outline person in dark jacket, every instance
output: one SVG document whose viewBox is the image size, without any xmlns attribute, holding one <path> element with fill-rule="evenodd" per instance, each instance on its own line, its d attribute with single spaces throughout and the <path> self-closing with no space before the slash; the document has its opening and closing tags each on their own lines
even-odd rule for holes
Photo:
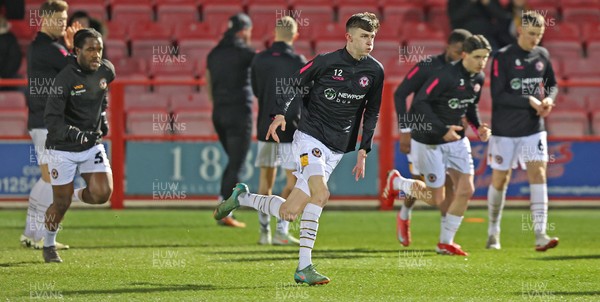
<svg viewBox="0 0 600 302">
<path fill-rule="evenodd" d="M 250 66 L 256 52 L 249 46 L 251 38 L 252 22 L 247 15 L 240 13 L 229 18 L 229 27 L 216 47 L 209 52 L 207 59 L 207 71 L 206 78 L 209 97 L 213 103 L 213 123 L 221 144 L 228 157 L 228 161 L 222 177 L 219 200 L 222 201 L 225 196 L 229 196 L 231 191 L 240 180 L 244 163 L 250 146 L 252 130 L 252 98 L 253 94 L 250 82 Z M 220 220 L 218 224 L 235 227 L 245 227 L 245 223 L 237 221 L 230 215 Z"/>
<path fill-rule="evenodd" d="M 296 102 L 288 111 L 286 115 L 287 130 L 279 131 L 280 143 L 275 142 L 272 138 L 266 141 L 268 129 L 272 121 L 271 114 L 277 105 L 277 96 L 285 92 L 283 86 L 291 81 L 290 76 L 307 62 L 304 56 L 294 53 L 293 42 L 298 36 L 298 25 L 293 18 L 287 16 L 277 20 L 275 30 L 275 39 L 270 48 L 256 55 L 252 64 L 252 83 L 253 91 L 258 100 L 257 138 L 258 144 L 255 166 L 260 168 L 260 173 L 258 193 L 264 195 L 271 195 L 277 171 L 278 165 L 285 170 L 286 178 L 286 184 L 282 191 L 281 196 L 286 199 L 291 192 L 296 182 L 296 178 L 293 174 L 296 168 L 292 152 L 292 139 L 300 119 L 300 102 Z M 300 242 L 288 232 L 289 222 L 283 219 L 277 219 L 277 229 L 273 237 L 271 236 L 270 225 L 270 215 L 259 212 L 260 233 L 259 244 L 288 245 L 296 245 Z"/>
<path fill-rule="evenodd" d="M 57 93 L 56 76 L 67 64 L 70 51 L 73 47 L 73 37 L 75 32 L 81 28 L 80 23 L 74 23 L 72 27 L 66 27 L 68 4 L 63 1 L 47 1 L 41 5 L 39 12 L 40 19 L 34 21 L 41 23 L 41 28 L 27 50 L 27 69 L 28 85 L 26 94 L 28 109 L 28 129 L 34 145 L 36 158 L 41 172 L 41 177 L 31 189 L 25 229 L 20 239 L 22 245 L 39 249 L 43 248 L 43 237 L 45 233 L 44 218 L 46 211 L 52 202 L 52 190 L 50 176 L 48 168 L 48 158 L 45 146 L 48 131 L 44 122 L 44 113 L 48 95 Z M 56 249 L 68 249 L 68 245 L 56 242 Z"/>
<path fill-rule="evenodd" d="M 278 105 L 272 113 L 273 120 L 264 139 L 272 138 L 277 142 L 281 141 L 276 129 L 286 130 L 285 114 L 292 103 L 302 101 L 301 118 L 293 139 L 293 152 L 297 169 L 295 173 L 298 179 L 287 200 L 275 195 L 262 195 L 249 193 L 246 184 L 238 184 L 230 197 L 215 210 L 214 218 L 219 219 L 240 206 L 250 206 L 264 213 L 291 221 L 301 214 L 299 263 L 294 276 L 296 282 L 312 285 L 329 283 L 330 279 L 317 271 L 312 263 L 312 251 L 317 234 L 321 213 L 330 196 L 327 181 L 344 154 L 355 150 L 359 131 L 362 121 L 362 136 L 356 162 L 352 172 L 357 180 L 364 177 L 367 153 L 371 150 L 375 128 L 378 120 L 384 77 L 383 66 L 369 54 L 373 49 L 375 35 L 379 28 L 379 21 L 373 13 L 364 12 L 353 15 L 346 23 L 346 46 L 336 51 L 319 55 L 296 72 L 292 78 L 291 91 L 278 98 Z M 310 84 L 314 82 L 307 95 L 296 89 Z"/>
<path fill-rule="evenodd" d="M 18 72 L 21 64 L 22 54 L 16 37 L 10 30 L 10 25 L 4 17 L 0 15 L 0 79 L 11 79 L 18 78 Z M 16 90 L 17 87 L 0 86 L 0 91 L 5 90 Z"/>
<path fill-rule="evenodd" d="M 90 204 L 103 204 L 109 200 L 113 187 L 112 172 L 101 137 L 108 133 L 105 111 L 107 107 L 108 84 L 114 80 L 115 76 L 114 66 L 111 62 L 102 58 L 102 36 L 94 29 L 82 29 L 75 34 L 74 43 L 77 58 L 72 60 L 56 77 L 56 93 L 49 95 L 44 115 L 44 121 L 48 128 L 48 134 L 46 142 L 49 158 L 49 164 L 53 193 L 53 201 L 46 213 L 46 233 L 44 240 L 43 256 L 46 262 L 63 262 L 56 251 L 55 240 L 59 225 L 71 204 L 72 199 Z M 88 186 L 74 190 L 73 183 L 76 171 L 80 173 Z"/>
</svg>

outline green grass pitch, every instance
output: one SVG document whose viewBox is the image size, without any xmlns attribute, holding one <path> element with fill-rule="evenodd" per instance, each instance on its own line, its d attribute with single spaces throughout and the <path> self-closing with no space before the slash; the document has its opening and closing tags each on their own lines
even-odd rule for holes
<svg viewBox="0 0 600 302">
<path fill-rule="evenodd" d="M 535 252 L 531 221 L 526 210 L 505 210 L 502 228 L 502 251 L 486 251 L 487 214 L 486 210 L 469 210 L 456 239 L 471 256 L 465 257 L 435 255 L 434 249 L 439 233 L 439 214 L 435 211 L 414 211 L 412 224 L 413 244 L 408 248 L 401 248 L 395 237 L 395 212 L 357 211 L 330 211 L 324 209 L 312 259 L 319 270 L 333 280 L 326 286 L 297 286 L 293 281 L 293 273 L 297 264 L 297 247 L 258 247 L 258 221 L 255 211 L 237 211 L 236 216 L 249 224 L 246 229 L 235 229 L 216 226 L 210 211 L 190 210 L 73 210 L 68 213 L 58 240 L 71 245 L 71 250 L 60 252 L 63 264 L 44 264 L 40 251 L 19 247 L 18 239 L 24 226 L 25 210 L 4 210 L 0 212 L 0 300 L 16 301 L 35 300 L 128 301 L 387 301 L 527 301 L 600 300 L 600 247 L 597 210 L 551 210 L 549 222 L 550 234 L 561 237 L 560 246 L 544 253 Z M 297 232 L 299 225 L 291 223 L 291 232 Z"/>
</svg>

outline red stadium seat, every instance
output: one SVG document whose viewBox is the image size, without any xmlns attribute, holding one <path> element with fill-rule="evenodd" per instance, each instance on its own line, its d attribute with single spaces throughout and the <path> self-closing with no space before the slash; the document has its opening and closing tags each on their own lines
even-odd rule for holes
<svg viewBox="0 0 600 302">
<path fill-rule="evenodd" d="M 278 4 L 280 5 L 256 5 L 250 6 L 248 10 L 248 14 L 253 22 L 253 31 L 252 36 L 256 38 L 263 39 L 268 38 L 273 35 L 273 30 L 275 29 L 276 21 L 287 14 L 289 14 L 289 10 L 287 8 L 287 4 L 283 3 Z"/>
<path fill-rule="evenodd" d="M 117 40 L 110 39 L 104 41 L 104 46 L 107 50 L 109 53 L 109 59 L 111 60 L 115 60 L 128 57 L 128 51 L 126 42 L 122 40 L 117 39 Z"/>
<path fill-rule="evenodd" d="M 578 26 L 574 24 L 566 23 L 561 23 L 554 26 L 547 26 L 544 33 L 543 39 L 543 43 L 554 41 L 580 41 L 581 34 Z"/>
<path fill-rule="evenodd" d="M 179 94 L 181 93 L 186 94 L 195 93 L 197 90 L 197 86 L 193 85 L 185 85 L 167 84 L 165 85 L 154 85 L 154 90 L 156 94 L 159 94 L 164 96 L 168 95 Z M 194 80 L 195 78 L 189 75 L 158 75 L 153 78 L 158 81 L 181 81 Z"/>
<path fill-rule="evenodd" d="M 27 109 L 23 108 L 24 109 L 0 109 L 0 136 L 7 135 L 15 135 L 15 136 L 27 134 L 27 124 L 28 116 Z"/>
<path fill-rule="evenodd" d="M 563 22 L 576 23 L 596 22 L 600 22 L 600 9 L 596 8 L 588 7 L 563 7 Z"/>
<path fill-rule="evenodd" d="M 335 3 L 335 5 L 339 7 L 353 5 L 360 5 L 377 6 L 379 5 L 379 1 L 377 0 L 336 0 Z"/>
<path fill-rule="evenodd" d="M 207 1 L 197 0 L 155 0 L 156 5 L 160 6 L 161 5 L 191 5 L 196 6 L 201 3 Z"/>
<path fill-rule="evenodd" d="M 599 62 L 600 58 L 600 40 L 596 40 L 598 41 L 593 41 L 589 42 L 587 50 L 588 59 L 592 60 L 595 62 Z"/>
<path fill-rule="evenodd" d="M 181 125 L 181 129 L 176 134 L 183 135 L 216 135 L 216 133 L 212 121 L 212 113 L 210 110 L 196 111 L 191 111 L 186 110 L 182 111 L 177 111 L 173 113 L 174 120 L 176 119 L 177 123 Z"/>
<path fill-rule="evenodd" d="M 358 5 L 350 5 L 340 6 L 338 10 L 338 23 L 346 24 L 347 20 L 353 15 L 357 13 L 370 12 L 376 14 L 379 19 L 383 18 L 382 17 L 377 6 L 378 5 L 370 5 L 365 3 Z"/>
<path fill-rule="evenodd" d="M 392 59 L 386 64 L 384 64 L 386 81 L 400 82 L 404 79 L 406 75 L 417 62 L 407 62 L 406 60 Z"/>
<path fill-rule="evenodd" d="M 217 41 L 213 40 L 181 40 L 179 44 L 179 52 L 194 61 L 197 66 L 197 73 L 201 75 L 203 74 L 206 67 L 206 62 L 208 54 L 217 44 Z"/>
<path fill-rule="evenodd" d="M 589 43 L 595 41 L 600 41 L 600 22 L 590 22 L 582 24 L 581 25 L 581 32 L 582 38 L 583 40 L 588 42 Z"/>
<path fill-rule="evenodd" d="M 585 136 L 588 132 L 589 127 L 587 113 L 584 111 L 553 111 L 546 119 L 549 136 L 562 137 L 580 137 Z"/>
<path fill-rule="evenodd" d="M 565 64 L 564 69 L 564 75 L 569 78 L 576 77 L 600 77 L 600 71 L 599 66 L 597 61 L 586 59 L 581 59 L 574 58 L 567 60 L 568 64 Z"/>
<path fill-rule="evenodd" d="M 101 21 L 107 20 L 107 13 L 105 5 L 100 3 L 78 3 L 69 1 L 69 10 L 68 15 L 71 16 L 75 12 L 79 11 L 83 11 L 87 13 L 91 17 Z"/>
<path fill-rule="evenodd" d="M 315 55 L 320 54 L 328 52 L 333 52 L 344 47 L 345 47 L 345 42 L 342 40 L 336 41 L 338 40 L 334 41 L 320 41 L 316 42 L 315 47 Z"/>
<path fill-rule="evenodd" d="M 373 57 L 383 64 L 390 61 L 396 59 L 398 61 L 401 44 L 399 41 L 387 40 L 375 40 L 375 46 L 371 54 Z"/>
<path fill-rule="evenodd" d="M 218 37 L 210 32 L 209 24 L 205 23 L 180 23 L 175 26 L 174 33 L 175 38 L 180 41 L 186 39 L 206 39 L 213 40 L 221 36 L 219 34 Z"/>
<path fill-rule="evenodd" d="M 555 107 L 553 110 L 552 115 L 555 111 L 574 110 L 586 110 L 587 97 L 574 94 L 567 94 L 563 92 L 559 91 L 559 93 L 555 102 Z"/>
<path fill-rule="evenodd" d="M 129 84 L 125 86 L 125 93 L 128 94 L 135 94 L 146 93 L 150 91 L 150 86 L 148 85 L 137 85 Z M 123 75 L 119 75 L 117 69 L 117 74 L 118 80 L 122 80 L 125 81 L 129 80 L 134 81 L 144 81 L 148 80 L 148 79 L 147 75 L 139 73 L 133 74 Z"/>
<path fill-rule="evenodd" d="M 127 133 L 135 135 L 157 135 L 157 136 L 170 134 L 171 127 L 170 122 L 172 119 L 168 111 L 160 108 L 154 108 L 152 109 L 145 109 L 131 110 L 126 113 L 126 125 Z"/>
<path fill-rule="evenodd" d="M 428 10 L 427 19 L 429 24 L 438 29 L 442 31 L 447 35 L 450 33 L 451 29 L 450 21 L 449 19 L 447 10 L 445 6 L 442 7 L 436 6 L 432 7 Z"/>
<path fill-rule="evenodd" d="M 411 6 L 405 5 L 399 6 L 388 6 L 384 7 L 383 12 L 383 21 L 388 24 L 397 28 L 402 28 L 402 25 L 407 22 L 416 22 L 414 23 L 423 22 L 425 19 L 423 10 L 420 6 L 412 5 Z"/>
<path fill-rule="evenodd" d="M 244 11 L 241 5 L 227 4 L 206 4 L 203 8 L 203 22 L 209 24 L 211 33 L 219 36 L 224 32 L 227 27 L 228 21 L 231 16 Z"/>
<path fill-rule="evenodd" d="M 108 22 L 105 24 L 107 31 L 106 35 L 105 35 L 104 39 L 125 40 L 129 39 L 128 30 L 129 32 L 129 27 L 127 23 L 123 23 L 116 21 L 112 22 Z"/>
<path fill-rule="evenodd" d="M 195 5 L 175 4 L 165 4 L 157 6 L 157 18 L 159 23 L 168 25 L 173 28 L 179 24 L 187 24 L 194 23 L 199 21 L 199 16 L 197 8 Z"/>
<path fill-rule="evenodd" d="M 169 97 L 167 96 L 155 93 L 125 93 L 124 107 L 126 111 L 135 110 L 145 110 L 159 108 L 164 109 L 168 108 L 169 101 Z"/>
<path fill-rule="evenodd" d="M 547 48 L 551 56 L 555 58 L 559 58 L 566 62 L 566 61 L 576 59 L 582 58 L 582 47 L 580 43 L 575 41 L 548 41 L 543 43 L 543 46 Z"/>
<path fill-rule="evenodd" d="M 415 39 L 420 40 L 438 40 L 444 43 L 446 39 L 443 31 L 430 25 L 430 24 L 422 22 L 415 23 L 414 21 L 409 23 L 403 24 L 402 28 L 401 35 L 404 40 L 411 40 Z"/>
<path fill-rule="evenodd" d="M 329 5 L 310 5 L 302 3 L 298 3 L 294 8 L 289 15 L 297 21 L 299 26 L 299 32 L 302 32 L 303 29 L 310 26 L 318 26 L 318 24 L 326 24 L 330 23 L 334 21 L 334 13 L 333 8 Z"/>
<path fill-rule="evenodd" d="M 139 22 L 144 22 L 153 21 L 153 13 L 150 4 L 145 5 L 141 4 L 115 4 L 112 8 L 112 14 L 111 21 L 116 22 L 114 21 L 124 24 L 131 24 Z"/>
<path fill-rule="evenodd" d="M 155 76 L 172 75 L 179 75 L 188 77 L 193 78 L 195 75 L 195 58 L 189 55 L 181 53 L 174 55 L 165 57 L 161 60 L 153 59 L 152 61 L 148 62 L 150 74 Z"/>
<path fill-rule="evenodd" d="M 345 24 L 339 23 L 330 23 L 328 24 L 323 24 L 317 28 L 315 27 L 311 27 L 312 29 L 311 38 L 316 42 L 323 40 L 336 40 L 345 41 L 344 35 L 345 31 Z"/>
<path fill-rule="evenodd" d="M 122 57 L 113 59 L 111 55 L 110 60 L 114 66 L 119 79 L 124 75 L 141 74 L 145 74 L 147 69 L 147 64 L 143 59 L 131 58 Z"/>
<path fill-rule="evenodd" d="M 407 45 L 400 50 L 400 57 L 407 61 L 411 61 L 415 64 L 419 61 L 427 59 L 431 56 L 436 56 L 444 52 L 446 47 L 446 44 L 443 39 L 423 39 L 421 40 L 417 39 L 407 41 Z"/>
<path fill-rule="evenodd" d="M 600 104 L 597 100 L 598 95 L 600 95 L 600 87 L 594 86 L 580 86 L 576 87 L 560 88 L 559 94 L 560 96 L 561 90 L 568 90 L 568 98 L 578 100 L 576 101 L 580 103 L 585 102 L 588 109 L 593 110 L 600 109 Z M 581 78 L 570 78 L 569 80 L 576 82 L 581 81 L 590 82 L 588 81 L 596 82 L 600 82 L 600 77 L 585 77 Z"/>
<path fill-rule="evenodd" d="M 485 85 L 482 89 L 478 105 L 479 110 L 482 111 L 482 110 L 487 111 L 491 111 L 492 107 L 492 100 L 491 96 L 490 87 Z"/>
<path fill-rule="evenodd" d="M 480 110 L 480 118 L 481 122 L 486 123 L 491 127 L 492 121 L 492 114 L 491 110 Z"/>
<path fill-rule="evenodd" d="M 199 93 L 189 94 L 176 94 L 171 96 L 170 101 L 170 107 L 173 112 L 188 111 L 205 110 L 211 110 L 213 106 L 205 90 L 203 90 Z"/>
<path fill-rule="evenodd" d="M 146 21 L 148 22 L 136 22 L 131 24 L 129 31 L 129 36 L 131 40 L 152 40 L 150 39 L 156 40 L 163 39 L 167 40 L 172 38 L 173 28 L 168 24 L 158 23 L 152 22 Z"/>
<path fill-rule="evenodd" d="M 173 49 L 175 49 L 170 40 L 166 39 L 148 40 L 133 40 L 131 44 L 132 46 L 132 56 L 143 59 L 148 60 L 152 60 L 154 56 L 164 56 L 170 54 Z"/>
<path fill-rule="evenodd" d="M 18 91 L 0 91 L 0 110 L 17 110 L 26 109 L 26 100 L 25 96 L 22 92 Z"/>
</svg>

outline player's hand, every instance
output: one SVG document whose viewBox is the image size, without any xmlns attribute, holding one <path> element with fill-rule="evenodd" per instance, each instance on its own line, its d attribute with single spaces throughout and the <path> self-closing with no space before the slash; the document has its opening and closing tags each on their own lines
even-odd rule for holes
<svg viewBox="0 0 600 302">
<path fill-rule="evenodd" d="M 555 105 L 554 100 L 550 98 L 546 98 L 541 101 L 542 111 L 537 113 L 543 118 L 549 115 Z"/>
<path fill-rule="evenodd" d="M 491 135 L 491 130 L 488 125 L 489 124 L 484 123 L 480 125 L 478 129 L 478 133 L 479 137 L 482 142 L 487 142 L 489 139 Z"/>
<path fill-rule="evenodd" d="M 281 131 L 285 131 L 286 124 L 285 117 L 282 115 L 276 115 L 270 125 L 265 139 L 268 140 L 271 136 L 277 143 L 281 142 L 277 134 L 277 130 L 281 125 Z"/>
<path fill-rule="evenodd" d="M 450 142 L 459 140 L 461 138 L 460 135 L 457 134 L 457 130 L 458 131 L 464 130 L 462 126 L 451 125 L 448 127 L 448 131 L 443 137 L 443 138 L 446 142 Z"/>
<path fill-rule="evenodd" d="M 405 154 L 411 153 L 410 152 L 411 146 L 411 133 L 409 132 L 405 133 L 400 133 L 400 151 Z"/>
<path fill-rule="evenodd" d="M 541 101 L 536 98 L 532 96 L 529 96 L 529 100 L 530 106 L 536 110 L 537 114 L 537 115 L 541 115 L 543 111 L 543 106 Z"/>
<path fill-rule="evenodd" d="M 76 32 L 83 28 L 83 26 L 77 21 L 75 21 L 72 25 L 66 28 L 66 33 L 64 37 L 65 45 L 71 51 L 74 47 L 74 36 Z"/>
<path fill-rule="evenodd" d="M 358 152 L 357 157 L 357 161 L 355 166 L 352 171 L 353 175 L 355 175 L 355 180 L 358 181 L 360 176 L 360 178 L 364 178 L 365 174 L 366 159 L 367 155 L 365 150 L 361 148 Z"/>
</svg>

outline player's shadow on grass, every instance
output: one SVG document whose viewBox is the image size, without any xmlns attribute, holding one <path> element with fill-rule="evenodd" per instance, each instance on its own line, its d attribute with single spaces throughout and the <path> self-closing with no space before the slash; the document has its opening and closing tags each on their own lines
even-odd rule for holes
<svg viewBox="0 0 600 302">
<path fill-rule="evenodd" d="M 142 293 L 171 292 L 184 291 L 197 291 L 216 290 L 217 288 L 210 284 L 183 284 L 179 285 L 173 284 L 161 284 L 139 283 L 131 283 L 136 286 L 130 288 L 108 289 L 77 290 L 65 291 L 60 291 L 64 296 L 77 295 L 94 295 L 117 294 Z"/>
<path fill-rule="evenodd" d="M 594 259 L 600 259 L 600 254 L 598 255 L 573 255 L 553 256 L 537 258 L 533 258 L 531 259 L 538 260 L 548 261 L 561 260 L 573 260 Z"/>
<path fill-rule="evenodd" d="M 0 267 L 17 267 L 32 264 L 39 264 L 42 262 L 40 261 L 22 261 L 18 262 L 14 262 L 4 263 L 0 263 Z"/>
<path fill-rule="evenodd" d="M 544 298 L 548 299 L 555 296 L 591 296 L 600 295 L 600 291 L 584 291 L 576 292 L 578 291 L 572 292 L 559 291 L 557 292 L 553 291 L 549 291 L 537 292 L 534 289 L 531 293 L 524 292 L 526 293 L 520 292 L 513 292 L 513 294 L 517 296 L 521 296 L 532 299 L 537 297 L 541 302 Z"/>
<path fill-rule="evenodd" d="M 422 257 L 435 256 L 435 250 L 381 250 L 359 249 L 348 249 L 344 250 L 328 249 L 315 251 L 312 257 L 316 259 L 351 259 L 374 258 L 396 258 L 405 254 L 403 253 L 418 254 Z M 268 261 L 295 260 L 298 258 L 296 251 L 285 250 L 265 251 L 232 251 L 228 254 L 250 254 L 256 257 L 246 257 L 219 260 L 222 262 L 245 262 Z M 265 254 L 286 254 L 286 256 L 268 257 L 260 257 Z M 389 254 L 386 256 L 381 254 Z"/>
<path fill-rule="evenodd" d="M 423 253 L 426 255 L 430 253 L 435 253 L 435 250 L 407 250 L 391 249 L 385 250 L 367 249 L 357 248 L 355 249 L 319 249 L 314 251 L 317 253 L 378 253 L 376 254 L 389 253 L 408 252 Z M 297 252 L 298 246 L 287 246 L 282 249 L 279 247 L 275 247 L 272 249 L 266 250 L 258 249 L 241 250 L 233 251 L 229 250 L 217 251 L 213 251 L 201 252 L 207 254 L 213 254 L 216 252 L 220 254 L 239 255 L 248 254 L 252 255 L 260 253 L 265 254 L 288 254 L 292 251 Z M 294 248 L 292 250 L 287 248 Z"/>
<path fill-rule="evenodd" d="M 116 249 L 137 248 L 145 249 L 148 248 L 204 248 L 213 246 L 208 244 L 153 244 L 149 245 L 145 244 L 130 244 L 126 245 L 82 245 L 72 246 L 73 249 L 90 249 L 94 250 L 99 249 Z"/>
</svg>

